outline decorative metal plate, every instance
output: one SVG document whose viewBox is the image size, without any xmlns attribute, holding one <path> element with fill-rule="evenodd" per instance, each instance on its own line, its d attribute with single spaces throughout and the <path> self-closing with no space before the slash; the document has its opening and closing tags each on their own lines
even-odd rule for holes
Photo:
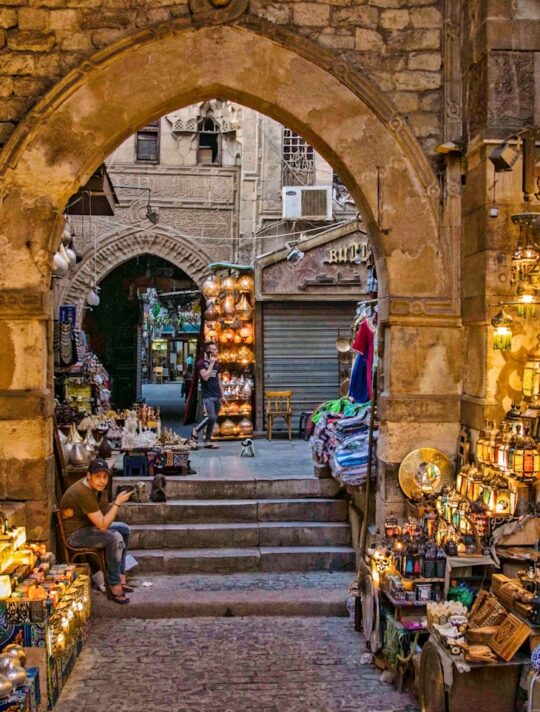
<svg viewBox="0 0 540 712">
<path fill-rule="evenodd" d="M 438 494 L 445 485 L 451 486 L 454 478 L 454 470 L 451 460 L 442 452 L 434 448 L 423 448 L 410 452 L 401 463 L 399 471 L 399 482 L 403 491 L 408 498 L 424 494 Z"/>
<path fill-rule="evenodd" d="M 428 641 L 424 646 L 422 653 L 420 665 L 420 702 L 422 712 L 446 712 L 446 700 L 444 682 L 443 670 L 440 658 L 434 646 Z"/>
</svg>

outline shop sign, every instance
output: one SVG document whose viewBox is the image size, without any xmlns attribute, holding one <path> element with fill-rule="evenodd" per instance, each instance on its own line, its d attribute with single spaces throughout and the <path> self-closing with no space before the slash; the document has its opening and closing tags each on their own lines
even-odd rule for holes
<svg viewBox="0 0 540 712">
<path fill-rule="evenodd" d="M 365 242 L 356 241 L 344 246 L 339 247 L 327 248 L 325 257 L 323 261 L 324 263 L 333 264 L 358 264 L 367 262 L 369 253 L 367 243 Z"/>
</svg>

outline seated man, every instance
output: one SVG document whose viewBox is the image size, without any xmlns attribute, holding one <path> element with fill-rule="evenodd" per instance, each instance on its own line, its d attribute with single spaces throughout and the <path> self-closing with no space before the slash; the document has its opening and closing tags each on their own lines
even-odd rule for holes
<svg viewBox="0 0 540 712">
<path fill-rule="evenodd" d="M 114 521 L 119 509 L 131 496 L 131 491 L 118 493 L 112 505 L 108 505 L 106 491 L 110 472 L 108 464 L 104 459 L 95 459 L 89 463 L 86 477 L 71 485 L 63 495 L 60 505 L 61 514 L 68 544 L 74 547 L 104 547 L 107 561 L 108 577 L 114 601 L 121 604 L 129 604 L 129 599 L 124 593 L 134 590 L 126 585 L 125 570 L 125 560 L 130 531 L 126 524 Z"/>
</svg>

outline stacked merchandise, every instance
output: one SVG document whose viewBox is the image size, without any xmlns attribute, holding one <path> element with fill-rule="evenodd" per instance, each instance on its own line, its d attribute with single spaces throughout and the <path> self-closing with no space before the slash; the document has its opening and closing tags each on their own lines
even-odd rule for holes
<svg viewBox="0 0 540 712">
<path fill-rule="evenodd" d="M 350 403 L 348 399 L 342 398 L 324 404 L 313 414 L 312 419 L 315 425 L 311 443 L 314 460 L 319 464 L 330 463 L 333 475 L 341 484 L 357 486 L 364 484 L 367 475 L 369 440 L 370 403 L 355 404 Z M 373 437 L 376 441 L 376 432 Z"/>
<path fill-rule="evenodd" d="M 3 676 L 8 677 L 18 689 L 13 692 L 15 698 L 7 710 L 39 710 L 39 680 L 47 681 L 49 708 L 54 705 L 80 651 L 86 635 L 91 609 L 89 570 L 87 566 L 54 565 L 54 556 L 41 545 L 26 544 L 25 527 L 4 528 L 0 536 L 0 643 L 2 648 L 0 656 L 0 699 L 4 691 Z M 15 648 L 24 647 L 25 659 L 31 667 L 26 671 L 16 671 L 20 676 L 9 674 L 7 655 Z"/>
<path fill-rule="evenodd" d="M 201 290 L 206 302 L 206 309 L 204 313 L 204 339 L 219 344 L 219 361 L 223 368 L 222 375 L 222 385 L 227 402 L 223 406 L 219 414 L 213 437 L 221 439 L 240 439 L 253 434 L 253 402 L 254 380 L 253 372 L 254 356 L 254 281 L 252 275 L 244 272 L 235 278 L 229 269 L 229 274 L 222 278 L 214 274 L 205 280 Z"/>
</svg>

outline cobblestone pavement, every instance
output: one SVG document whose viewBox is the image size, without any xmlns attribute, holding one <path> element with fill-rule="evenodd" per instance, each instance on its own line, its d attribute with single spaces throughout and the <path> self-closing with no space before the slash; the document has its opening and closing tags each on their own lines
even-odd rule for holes
<svg viewBox="0 0 540 712">
<path fill-rule="evenodd" d="M 217 618 L 104 621 L 94 621 L 89 639 L 55 708 L 55 712 L 94 712 L 98 709 L 122 712 L 396 712 L 411 712 L 417 709 L 411 698 L 380 682 L 380 672 L 370 665 L 360 665 L 361 639 L 348 619 L 330 618 Z"/>
</svg>

